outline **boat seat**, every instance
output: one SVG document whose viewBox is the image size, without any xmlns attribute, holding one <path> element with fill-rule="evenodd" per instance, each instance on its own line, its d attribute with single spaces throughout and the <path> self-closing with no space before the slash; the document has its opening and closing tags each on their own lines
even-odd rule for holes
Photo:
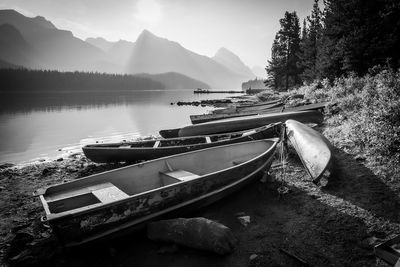
<svg viewBox="0 0 400 267">
<path fill-rule="evenodd" d="M 153 148 L 157 148 L 159 146 L 160 142 L 160 140 L 158 140 L 154 143 Z"/>
<path fill-rule="evenodd" d="M 206 143 L 211 143 L 211 140 L 209 136 L 206 136 L 205 139 L 206 139 Z"/>
<path fill-rule="evenodd" d="M 102 183 L 90 186 L 69 191 L 59 194 L 53 196 L 46 201 L 52 202 L 70 198 L 91 193 L 97 197 L 102 203 L 106 203 L 124 198 L 129 197 L 128 195 L 110 182 L 105 182 L 107 183 Z"/>
<path fill-rule="evenodd" d="M 114 185 L 110 183 L 107 183 L 111 186 L 100 189 L 92 191 L 93 196 L 94 195 L 104 204 L 108 203 L 127 198 L 130 196 L 127 194 Z"/>
<path fill-rule="evenodd" d="M 161 178 L 162 178 L 162 182 L 164 186 L 167 185 L 183 181 L 186 181 L 194 179 L 200 177 L 199 175 L 183 170 L 175 170 L 171 171 L 165 172 L 160 172 Z"/>
</svg>

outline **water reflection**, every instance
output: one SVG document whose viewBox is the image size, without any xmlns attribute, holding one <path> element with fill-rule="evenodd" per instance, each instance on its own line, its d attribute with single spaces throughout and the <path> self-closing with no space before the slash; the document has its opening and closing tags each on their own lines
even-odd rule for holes
<svg viewBox="0 0 400 267">
<path fill-rule="evenodd" d="M 144 135 L 157 134 L 160 129 L 178 127 L 190 123 L 189 115 L 205 113 L 209 108 L 170 105 L 171 102 L 222 98 L 228 96 L 222 94 L 196 95 L 189 91 L 141 91 L 130 93 L 125 92 L 107 93 L 52 94 L 24 96 L 20 95 L 1 95 L 0 106 L 0 162 L 21 162 L 40 157 L 54 157 L 62 153 L 71 153 L 75 151 L 80 151 L 81 146 L 97 141 L 102 142 L 109 142 L 133 139 Z"/>
</svg>

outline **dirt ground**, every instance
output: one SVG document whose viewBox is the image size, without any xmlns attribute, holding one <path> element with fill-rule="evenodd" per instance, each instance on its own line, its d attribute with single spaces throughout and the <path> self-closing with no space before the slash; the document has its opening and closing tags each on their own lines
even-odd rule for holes
<svg viewBox="0 0 400 267">
<path fill-rule="evenodd" d="M 41 224 L 40 218 L 44 213 L 38 199 L 32 197 L 32 192 L 41 187 L 70 180 L 117 167 L 122 165 L 97 165 L 89 162 L 86 158 L 79 154 L 66 159 L 50 162 L 45 162 L 23 167 L 11 167 L 0 171 L 0 233 L 1 237 L 0 254 L 2 264 L 17 266 L 161 266 L 242 266 L 388 266 L 384 262 L 376 258 L 373 252 L 373 245 L 400 233 L 400 194 L 387 185 L 359 160 L 341 150 L 335 149 L 336 167 L 327 185 L 321 187 L 313 184 L 295 154 L 291 152 L 283 175 L 283 168 L 271 170 L 267 181 L 252 184 L 232 196 L 199 211 L 193 211 L 192 217 L 205 217 L 219 222 L 231 228 L 238 242 L 234 252 L 226 256 L 221 256 L 188 248 L 156 243 L 148 240 L 143 233 L 137 233 L 105 244 L 95 245 L 73 250 L 67 250 L 62 248 L 52 234 L 50 229 Z M 242 226 L 237 217 L 238 213 L 250 216 L 251 220 L 250 225 Z M 282 186 L 290 190 L 284 195 L 278 194 L 278 189 Z"/>
</svg>

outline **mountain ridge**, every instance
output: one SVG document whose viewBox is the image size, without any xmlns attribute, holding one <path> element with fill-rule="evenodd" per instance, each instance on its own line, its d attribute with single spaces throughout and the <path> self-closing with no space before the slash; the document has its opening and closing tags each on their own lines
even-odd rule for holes
<svg viewBox="0 0 400 267">
<path fill-rule="evenodd" d="M 148 74 L 178 73 L 203 83 L 214 88 L 239 88 L 242 82 L 254 76 L 247 71 L 236 71 L 210 57 L 198 54 L 185 48 L 179 43 L 156 35 L 144 29 L 135 42 L 123 41 L 111 42 L 101 37 L 89 38 L 85 41 L 74 36 L 71 31 L 63 30 L 56 28 L 53 23 L 40 16 L 32 18 L 26 17 L 14 10 L 0 10 L 0 24 L 10 24 L 20 33 L 22 37 L 19 43 L 23 43 L 22 39 L 25 40 L 27 49 L 17 46 L 12 54 L 16 60 L 11 57 L 4 58 L 0 53 L 0 60 L 16 65 L 21 65 L 25 67 L 66 71 L 83 71 L 130 74 L 150 73 Z M 29 60 L 18 59 L 17 54 L 23 55 L 27 51 L 31 52 Z M 13 34 L 8 33 L 4 40 L 11 40 Z M 240 58 L 235 55 L 231 55 L 237 62 L 241 62 Z M 185 78 L 185 84 L 189 80 Z M 10 47 L 6 48 L 11 51 Z"/>
</svg>

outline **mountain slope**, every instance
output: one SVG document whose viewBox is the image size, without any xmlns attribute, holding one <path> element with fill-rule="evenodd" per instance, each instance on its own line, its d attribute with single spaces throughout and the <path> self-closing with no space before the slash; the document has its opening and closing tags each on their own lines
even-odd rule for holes
<svg viewBox="0 0 400 267">
<path fill-rule="evenodd" d="M 107 71 L 109 67 L 104 63 L 105 55 L 100 49 L 78 38 L 74 37 L 70 31 L 60 30 L 56 28 L 53 24 L 42 17 L 28 18 L 13 10 L 0 10 L 0 24 L 10 24 L 19 30 L 19 31 L 26 41 L 40 56 L 41 64 L 43 68 L 63 70 L 74 70 Z M 14 63 L 12 60 L 10 63 Z"/>
<path fill-rule="evenodd" d="M 145 74 L 145 73 L 134 75 L 136 76 L 148 78 L 161 83 L 165 86 L 165 89 L 189 89 L 193 90 L 195 88 L 201 88 L 208 89 L 211 87 L 210 86 L 200 81 L 191 78 L 181 74 L 172 72 L 168 72 L 170 73 L 152 74 Z"/>
<path fill-rule="evenodd" d="M 225 48 L 220 48 L 217 52 L 213 58 L 216 62 L 218 62 L 234 72 L 240 74 L 250 77 L 254 77 L 255 76 L 248 66 L 245 65 L 237 55 Z"/>
<path fill-rule="evenodd" d="M 204 82 L 215 88 L 240 88 L 241 83 L 247 79 L 246 75 L 236 74 L 224 66 L 205 56 L 202 56 L 184 48 L 178 43 L 158 37 L 146 30 L 139 35 L 135 44 L 129 61 L 126 67 L 126 72 L 131 73 L 150 73 L 152 74 L 170 72 L 177 72 Z"/>
<path fill-rule="evenodd" d="M 112 47 L 115 43 L 108 41 L 105 39 L 101 37 L 96 37 L 98 38 L 88 38 L 84 41 L 106 52 Z"/>
<path fill-rule="evenodd" d="M 28 67 L 39 67 L 40 65 L 37 53 L 25 40 L 21 34 L 14 26 L 7 24 L 2 24 L 0 27 L 0 58 L 2 61 L 12 65 L 20 65 Z"/>
</svg>

